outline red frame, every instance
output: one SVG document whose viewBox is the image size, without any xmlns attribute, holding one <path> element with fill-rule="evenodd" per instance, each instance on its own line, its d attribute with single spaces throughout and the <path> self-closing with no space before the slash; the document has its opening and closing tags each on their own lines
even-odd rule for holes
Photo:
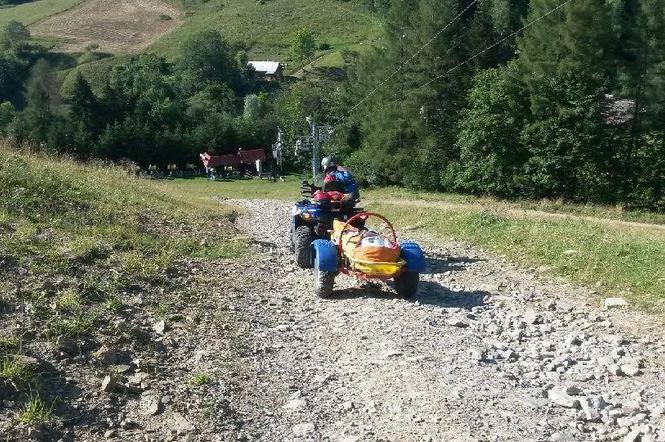
<svg viewBox="0 0 665 442">
<path fill-rule="evenodd" d="M 362 219 L 366 220 L 371 216 L 378 218 L 385 222 L 389 226 L 392 233 L 394 243 L 397 244 L 397 236 L 393 224 L 383 216 L 372 212 L 361 212 L 348 219 L 341 231 L 337 246 L 338 256 L 338 260 L 342 263 L 344 257 L 342 239 L 343 233 L 352 222 L 358 219 Z M 347 275 L 353 276 L 359 279 L 368 280 L 374 279 L 387 280 L 392 279 L 392 277 L 371 277 L 361 272 L 348 269 L 341 265 L 338 269 L 338 273 L 343 273 Z"/>
</svg>

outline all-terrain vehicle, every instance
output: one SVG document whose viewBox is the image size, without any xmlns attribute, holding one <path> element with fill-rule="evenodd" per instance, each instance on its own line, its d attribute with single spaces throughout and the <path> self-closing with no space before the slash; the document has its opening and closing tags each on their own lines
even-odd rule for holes
<svg viewBox="0 0 665 442">
<path fill-rule="evenodd" d="M 416 243 L 408 241 L 399 242 L 393 226 L 384 216 L 362 211 L 345 221 L 334 220 L 332 240 L 318 239 L 312 242 L 312 256 L 314 269 L 315 291 L 318 296 L 328 298 L 333 292 L 335 279 L 338 274 L 347 274 L 363 280 L 376 279 L 387 280 L 392 279 L 398 294 L 406 298 L 414 297 L 418 290 L 420 274 L 426 271 L 426 262 L 421 247 Z M 365 227 L 369 217 L 377 218 L 383 222 L 387 234 L 381 234 Z"/>
<path fill-rule="evenodd" d="M 335 219 L 345 221 L 357 214 L 363 212 L 363 209 L 348 205 L 342 201 L 343 194 L 336 192 L 317 191 L 312 194 L 304 190 L 303 195 L 309 198 L 295 204 L 292 209 L 289 235 L 291 250 L 294 254 L 296 263 L 300 268 L 312 268 L 313 264 L 312 255 L 312 242 L 318 239 L 330 239 L 330 233 L 333 227 L 333 223 Z"/>
</svg>

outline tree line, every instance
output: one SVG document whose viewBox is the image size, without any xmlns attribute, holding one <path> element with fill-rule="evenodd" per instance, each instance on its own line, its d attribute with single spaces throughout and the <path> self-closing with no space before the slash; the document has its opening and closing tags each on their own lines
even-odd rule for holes
<svg viewBox="0 0 665 442">
<path fill-rule="evenodd" d="M 386 21 L 385 44 L 359 60 L 346 94 L 347 110 L 378 86 L 377 90 L 352 115 L 341 118 L 346 137 L 333 148 L 346 156 L 351 167 L 369 184 L 395 184 L 435 190 L 496 195 L 501 197 L 558 198 L 581 202 L 620 203 L 642 208 L 665 210 L 665 22 L 665 9 L 660 0 L 573 0 L 564 4 L 564 0 L 488 0 L 471 3 L 467 0 L 392 0 Z M 443 32 L 412 59 L 412 55 L 443 28 Z M 527 24 L 525 31 L 510 35 Z"/>
<path fill-rule="evenodd" d="M 364 184 L 399 185 L 429 190 L 493 195 L 506 198 L 561 198 L 569 201 L 620 204 L 635 208 L 665 210 L 665 7 L 657 0 L 358 0 L 385 22 L 383 38 L 361 53 L 341 49 L 345 74 L 270 85 L 257 80 L 247 65 L 247 53 L 226 43 L 218 32 L 201 32 L 182 42 L 181 55 L 173 61 L 151 54 L 117 58 L 95 88 L 80 74 L 63 83 L 53 55 L 34 43 L 23 25 L 11 22 L 0 34 L 0 135 L 17 142 L 40 143 L 50 149 L 86 158 L 132 159 L 143 165 L 193 162 L 201 150 L 224 153 L 243 148 L 270 146 L 279 127 L 285 131 L 287 146 L 308 131 L 305 116 L 337 126 L 337 137 L 325 147 L 342 158 Z M 292 51 L 300 59 L 314 56 L 316 34 L 305 28 L 294 31 Z M 287 150 L 287 167 L 298 170 L 297 159 Z"/>
<path fill-rule="evenodd" d="M 42 146 L 43 150 L 67 154 L 83 159 L 94 157 L 115 160 L 131 160 L 145 167 L 152 163 L 160 166 L 198 162 L 198 154 L 206 150 L 213 153 L 235 153 L 238 148 L 264 147 L 274 140 L 276 124 L 271 121 L 268 99 L 269 85 L 262 84 L 247 66 L 246 54 L 241 50 L 229 46 L 216 31 L 203 31 L 182 42 L 181 55 L 175 62 L 150 53 L 112 60 L 112 67 L 95 90 L 79 71 L 69 81 L 59 78 L 63 72 L 51 59 L 59 57 L 31 41 L 28 30 L 19 23 L 11 22 L 0 36 L 0 102 L 0 135 L 18 145 L 25 143 Z"/>
</svg>

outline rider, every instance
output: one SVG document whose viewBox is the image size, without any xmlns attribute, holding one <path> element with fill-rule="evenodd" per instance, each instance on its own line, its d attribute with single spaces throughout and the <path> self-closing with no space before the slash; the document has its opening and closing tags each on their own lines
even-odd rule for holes
<svg viewBox="0 0 665 442">
<path fill-rule="evenodd" d="M 343 201 L 354 205 L 356 201 L 360 199 L 360 193 L 356 182 L 352 174 L 347 170 L 339 165 L 336 159 L 333 156 L 329 156 L 322 159 L 321 166 L 325 174 L 324 181 L 324 190 L 335 190 L 344 194 Z"/>
</svg>

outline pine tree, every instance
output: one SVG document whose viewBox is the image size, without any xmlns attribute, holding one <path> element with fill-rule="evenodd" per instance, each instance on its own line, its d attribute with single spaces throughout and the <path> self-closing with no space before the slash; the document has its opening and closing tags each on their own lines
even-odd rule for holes
<svg viewBox="0 0 665 442">
<path fill-rule="evenodd" d="M 631 73 L 632 87 L 628 88 L 634 92 L 635 106 L 635 115 L 632 122 L 631 140 L 629 145 L 625 162 L 626 192 L 632 203 L 643 207 L 661 209 L 665 208 L 665 10 L 660 0 L 642 0 L 636 21 L 639 32 L 639 50 L 634 51 L 632 61 L 627 70 Z"/>
<path fill-rule="evenodd" d="M 386 48 L 378 53 L 368 64 L 360 67 L 362 90 L 357 94 L 361 97 L 369 91 L 377 90 L 366 103 L 367 118 L 362 124 L 362 132 L 366 135 L 364 153 L 368 161 L 356 155 L 357 162 L 367 165 L 375 164 L 374 177 L 393 183 L 408 183 L 430 188 L 440 187 L 442 169 L 456 156 L 455 141 L 456 126 L 460 108 L 464 105 L 466 91 L 470 85 L 470 73 L 474 69 L 472 65 L 462 65 L 469 55 L 468 32 L 473 16 L 472 8 L 460 17 L 456 17 L 468 3 L 455 0 L 400 0 L 393 3 L 386 23 Z"/>
<path fill-rule="evenodd" d="M 563 72 L 569 70 L 588 70 L 607 79 L 611 79 L 615 76 L 614 44 L 610 9 L 605 0 L 585 0 L 572 2 L 565 8 L 566 18 L 562 25 L 561 31 L 564 56 L 558 66 L 558 72 Z"/>
<path fill-rule="evenodd" d="M 566 14 L 564 9 L 558 9 L 557 11 L 548 15 L 540 20 L 537 24 L 527 28 L 518 40 L 519 54 L 518 65 L 521 69 L 526 80 L 532 82 L 541 79 L 547 75 L 558 71 L 560 61 L 564 58 L 566 54 L 562 29 Z M 531 0 L 530 9 L 526 21 L 530 22 L 552 10 L 560 4 L 560 0 Z"/>
<path fill-rule="evenodd" d="M 35 142 L 45 142 L 48 138 L 50 125 L 54 117 L 52 111 L 60 101 L 57 85 L 53 77 L 50 65 L 45 60 L 39 60 L 33 68 L 31 77 L 27 84 L 27 90 L 26 94 L 27 102 L 27 106 L 23 111 L 22 116 L 28 129 L 28 136 Z"/>
<path fill-rule="evenodd" d="M 82 123 L 87 130 L 92 132 L 96 131 L 98 117 L 100 112 L 99 105 L 97 98 L 93 92 L 88 82 L 78 73 L 75 78 L 70 97 L 68 100 L 70 106 L 70 110 L 73 117 Z"/>
<path fill-rule="evenodd" d="M 28 135 L 33 142 L 42 142 L 46 140 L 48 136 L 49 128 L 53 116 L 50 110 L 50 103 L 48 91 L 38 82 L 34 81 L 29 83 L 27 90 L 27 105 L 22 114 L 24 120 L 28 129 Z"/>
<path fill-rule="evenodd" d="M 641 67 L 642 76 L 638 81 L 643 81 L 644 93 L 644 105 L 645 119 L 650 129 L 665 130 L 665 8 L 660 0 L 642 0 L 638 21 L 639 27 L 641 31 L 642 49 L 638 58 L 638 63 Z"/>
<path fill-rule="evenodd" d="M 531 22 L 543 17 L 535 24 L 527 29 L 518 42 L 520 50 L 518 64 L 521 68 L 523 78 L 529 86 L 532 96 L 532 103 L 536 108 L 550 104 L 541 100 L 538 91 L 549 76 L 558 76 L 564 74 L 583 71 L 590 76 L 596 76 L 604 80 L 612 80 L 615 72 L 614 54 L 615 44 L 612 34 L 611 10 L 604 0 L 589 0 L 572 2 L 563 7 L 555 9 L 562 4 L 560 0 L 532 0 L 531 6 L 527 21 Z"/>
</svg>

